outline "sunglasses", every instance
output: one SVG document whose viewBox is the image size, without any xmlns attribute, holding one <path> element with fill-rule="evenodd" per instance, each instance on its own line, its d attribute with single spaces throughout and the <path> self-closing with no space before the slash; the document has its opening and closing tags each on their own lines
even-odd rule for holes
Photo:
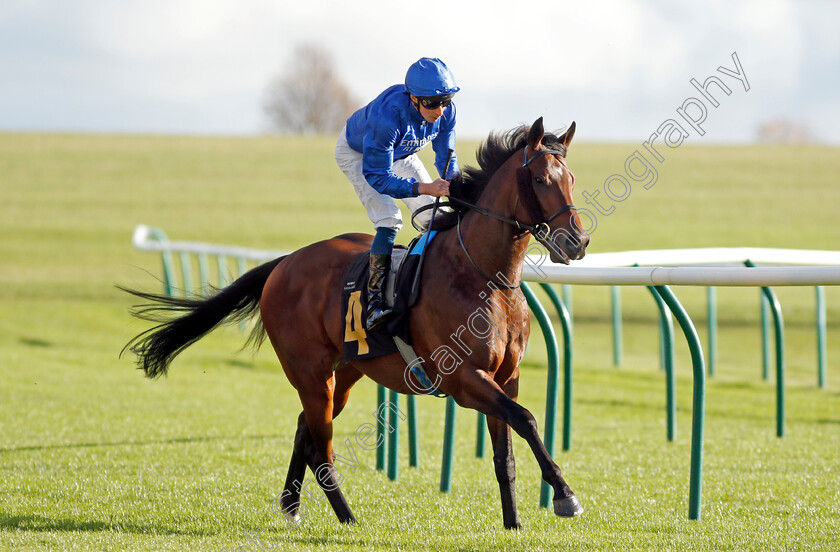
<svg viewBox="0 0 840 552">
<path fill-rule="evenodd" d="M 452 101 L 452 97 L 448 95 L 442 95 L 444 96 L 420 97 L 419 96 L 418 100 L 423 107 L 427 109 L 436 109 L 439 107 L 448 107 Z"/>
</svg>

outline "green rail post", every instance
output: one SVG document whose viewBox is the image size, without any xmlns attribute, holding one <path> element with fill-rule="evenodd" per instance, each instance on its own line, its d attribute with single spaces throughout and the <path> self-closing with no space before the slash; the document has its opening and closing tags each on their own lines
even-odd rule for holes
<svg viewBox="0 0 840 552">
<path fill-rule="evenodd" d="M 622 325 L 621 298 L 619 286 L 611 286 L 612 321 L 613 323 L 613 357 L 615 366 L 620 366 L 622 354 L 622 336 L 623 332 Z"/>
<path fill-rule="evenodd" d="M 200 253 L 197 255 L 198 261 L 200 284 L 200 292 L 204 293 L 208 290 L 209 282 L 209 264 L 208 257 L 206 253 Z"/>
<path fill-rule="evenodd" d="M 762 377 L 764 381 L 769 381 L 769 361 L 771 353 L 769 336 L 770 328 L 769 316 L 768 312 L 770 307 L 768 300 L 763 290 L 759 290 L 761 309 L 761 324 L 762 346 Z"/>
<path fill-rule="evenodd" d="M 666 386 L 666 432 L 667 440 L 673 442 L 676 434 L 676 407 L 675 390 L 673 322 L 670 311 L 659 291 L 655 286 L 647 286 L 658 307 L 660 315 L 660 327 L 661 361 L 662 368 L 665 372 Z"/>
<path fill-rule="evenodd" d="M 560 320 L 564 338 L 564 356 L 563 360 L 564 374 L 563 428 L 563 450 L 568 451 L 571 447 L 571 439 L 573 394 L 572 377 L 573 373 L 572 356 L 572 347 L 573 343 L 571 314 L 564 303 L 550 284 L 542 282 L 541 286 L 546 292 L 555 307 Z"/>
<path fill-rule="evenodd" d="M 784 348 L 784 328 L 781 305 L 772 289 L 768 285 L 761 288 L 763 296 L 769 309 L 772 314 L 775 331 L 776 375 L 776 435 L 780 438 L 784 436 L 785 416 L 785 371 Z M 744 264 L 750 268 L 755 266 L 750 260 L 746 260 Z"/>
<path fill-rule="evenodd" d="M 224 255 L 217 255 L 218 273 L 218 285 L 220 289 L 226 286 L 228 274 L 227 267 L 227 257 Z"/>
<path fill-rule="evenodd" d="M 167 249 L 161 249 L 161 256 L 164 279 L 164 292 L 170 297 L 176 295 L 176 289 L 174 285 L 174 278 L 175 280 L 171 251 Z M 169 240 L 167 235 L 164 231 L 157 228 L 147 227 L 148 235 L 162 244 L 166 244 Z"/>
<path fill-rule="evenodd" d="M 824 288 L 823 286 L 815 286 L 816 298 L 816 320 L 817 342 L 818 377 L 818 386 L 825 389 L 826 383 L 826 359 L 827 355 L 826 332 L 827 321 Z"/>
<path fill-rule="evenodd" d="M 708 374 L 711 378 L 715 375 L 717 360 L 717 311 L 716 288 L 713 286 L 707 286 L 707 316 L 708 338 Z"/>
<path fill-rule="evenodd" d="M 409 467 L 419 467 L 419 457 L 418 434 L 416 404 L 416 395 L 408 395 L 406 400 L 407 404 L 407 411 L 409 458 Z"/>
<path fill-rule="evenodd" d="M 194 287 L 192 278 L 191 261 L 189 253 L 185 252 L 181 252 L 180 255 L 181 268 L 182 272 L 183 290 L 186 297 L 192 295 Z"/>
<path fill-rule="evenodd" d="M 447 396 L 446 401 L 444 436 L 440 485 L 440 492 L 447 492 L 451 491 L 453 461 L 455 438 L 455 428 L 456 422 L 457 404 L 452 396 Z"/>
<path fill-rule="evenodd" d="M 476 458 L 484 458 L 485 454 L 485 449 L 486 437 L 488 430 L 486 424 L 486 415 L 478 411 L 477 418 L 476 450 Z"/>
<path fill-rule="evenodd" d="M 171 254 L 169 251 L 162 251 L 162 260 L 164 275 L 165 292 L 169 297 L 175 296 L 176 292 L 174 284 L 173 262 Z"/>
<path fill-rule="evenodd" d="M 776 435 L 780 438 L 784 436 L 785 420 L 785 371 L 784 348 L 784 333 L 781 306 L 776 296 L 770 287 L 763 287 L 762 289 L 768 300 L 773 316 L 773 320 L 775 328 L 776 361 Z"/>
<path fill-rule="evenodd" d="M 529 306 L 536 317 L 545 338 L 548 361 L 546 399 L 546 417 L 544 435 L 544 444 L 550 456 L 554 457 L 556 431 L 557 405 L 559 386 L 559 358 L 556 338 L 553 327 L 545 310 L 528 284 L 522 281 L 521 287 Z M 540 507 L 548 508 L 551 502 L 551 487 L 543 480 L 541 484 Z"/>
<path fill-rule="evenodd" d="M 377 385 L 377 408 L 376 412 L 377 426 L 377 442 L 378 444 L 376 456 L 376 469 L 382 471 L 386 469 L 387 463 L 386 451 L 388 446 L 389 435 L 386 427 L 386 423 L 384 419 L 383 408 L 387 400 L 387 389 L 381 385 Z"/>
<path fill-rule="evenodd" d="M 693 370 L 693 397 L 692 420 L 691 455 L 689 499 L 689 519 L 694 520 L 700 520 L 701 514 L 703 438 L 704 430 L 706 378 L 702 346 L 695 328 L 690 318 L 669 287 L 665 285 L 655 286 L 657 291 L 673 313 L 686 337 L 691 355 Z"/>
<path fill-rule="evenodd" d="M 388 430 L 392 432 L 388 444 L 388 459 L 387 474 L 389 479 L 393 481 L 397 480 L 398 476 L 398 460 L 399 438 L 399 419 L 398 415 L 400 399 L 399 393 L 392 390 L 388 390 L 388 397 L 391 404 L 389 406 L 389 426 Z"/>
<path fill-rule="evenodd" d="M 562 284 L 561 288 L 562 292 L 562 301 L 566 308 L 569 314 L 570 322 L 573 318 L 573 305 L 572 290 L 572 286 L 568 284 Z"/>
</svg>

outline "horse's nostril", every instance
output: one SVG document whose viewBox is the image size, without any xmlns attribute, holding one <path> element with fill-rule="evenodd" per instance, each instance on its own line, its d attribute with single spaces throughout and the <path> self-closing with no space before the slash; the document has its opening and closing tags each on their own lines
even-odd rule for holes
<svg viewBox="0 0 840 552">
<path fill-rule="evenodd" d="M 583 250 L 589 245 L 591 237 L 587 234 L 585 235 L 584 235 L 581 241 L 581 249 Z"/>
</svg>

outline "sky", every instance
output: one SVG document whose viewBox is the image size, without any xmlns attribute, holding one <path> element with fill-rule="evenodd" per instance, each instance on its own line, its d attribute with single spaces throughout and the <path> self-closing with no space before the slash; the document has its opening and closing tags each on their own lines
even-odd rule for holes
<svg viewBox="0 0 840 552">
<path fill-rule="evenodd" d="M 689 140 L 700 144 L 754 141 L 760 124 L 781 118 L 806 127 L 816 140 L 840 146 L 840 3 L 829 0 L 772 0 L 681 2 L 658 0 L 593 0 L 588 2 L 488 0 L 429 3 L 386 0 L 321 1 L 255 0 L 1 0 L 0 5 L 0 131 L 106 132 L 155 134 L 256 135 L 271 131 L 262 107 L 270 80 L 285 73 L 297 44 L 317 43 L 333 54 L 339 76 L 362 105 L 389 85 L 402 82 L 408 66 L 421 56 L 440 57 L 450 66 L 462 91 L 456 97 L 459 137 L 480 138 L 544 116 L 547 129 L 562 129 L 575 119 L 577 140 L 643 142 L 688 101 L 685 113 L 701 121 Z M 714 74 L 730 89 L 728 95 L 713 83 L 708 89 L 719 105 L 713 107 L 689 81 L 704 83 Z M 743 82 L 721 71 L 720 67 L 744 76 Z M 689 99 L 701 100 L 705 113 Z"/>
</svg>

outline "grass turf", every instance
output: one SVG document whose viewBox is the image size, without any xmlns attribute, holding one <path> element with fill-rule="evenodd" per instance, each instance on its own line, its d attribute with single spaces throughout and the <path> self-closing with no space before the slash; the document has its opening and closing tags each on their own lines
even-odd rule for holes
<svg viewBox="0 0 840 552">
<path fill-rule="evenodd" d="M 774 437 L 774 387 L 761 380 L 757 290 L 719 288 L 719 365 L 708 385 L 702 521 L 687 520 L 691 379 L 689 354 L 678 337 L 678 435 L 675 443 L 665 441 L 664 382 L 659 368 L 656 310 L 645 289 L 624 288 L 624 353 L 621 368 L 612 366 L 608 291 L 595 287 L 575 286 L 575 394 L 572 450 L 555 456 L 587 511 L 578 519 L 564 521 L 537 507 L 540 474 L 523 440 L 514 437 L 523 532 L 502 530 L 498 489 L 489 458 L 474 458 L 475 412 L 459 410 L 453 492 L 438 493 L 444 402 L 420 397 L 420 469 L 408 469 L 403 431 L 399 482 L 393 483 L 374 469 L 374 453 L 355 447 L 357 466 L 342 465 L 343 488 L 361 524 L 342 528 L 317 490 L 307 501 L 307 520 L 292 530 L 270 508 L 285 478 L 299 402 L 268 347 L 257 353 L 237 352 L 245 337 L 236 329 L 220 330 L 181 355 L 167 380 L 147 382 L 119 352 L 129 338 L 147 327 L 125 313 L 131 301 L 113 288 L 113 283 L 158 290 L 159 258 L 130 248 L 130 234 L 137 222 L 162 227 L 173 238 L 288 250 L 344 231 L 370 231 L 363 210 L 331 159 L 331 138 L 249 139 L 0 134 L 0 189 L 0 382 L 0 549 L 257 550 L 256 537 L 269 549 L 546 550 L 567 547 L 586 550 L 836 550 L 840 545 L 840 466 L 840 397 L 836 359 L 840 357 L 840 292 L 829 288 L 829 387 L 816 389 L 812 288 L 776 289 L 785 311 L 788 378 L 787 435 Z M 611 216 L 600 216 L 590 251 L 723 245 L 836 249 L 840 232 L 834 215 L 840 157 L 833 148 L 685 147 L 670 151 L 654 188 L 636 188 Z M 608 175 L 619 171 L 636 146 L 574 144 L 568 159 L 581 191 L 599 189 Z M 520 401 L 543 422 L 545 396 L 544 344 L 535 325 L 523 372 Z M 336 451 L 344 454 L 357 426 L 372 420 L 375 386 L 363 380 L 336 425 Z M 704 339 L 704 289 L 676 288 Z M 469 163 L 471 146 L 461 145 L 458 153 Z"/>
</svg>

